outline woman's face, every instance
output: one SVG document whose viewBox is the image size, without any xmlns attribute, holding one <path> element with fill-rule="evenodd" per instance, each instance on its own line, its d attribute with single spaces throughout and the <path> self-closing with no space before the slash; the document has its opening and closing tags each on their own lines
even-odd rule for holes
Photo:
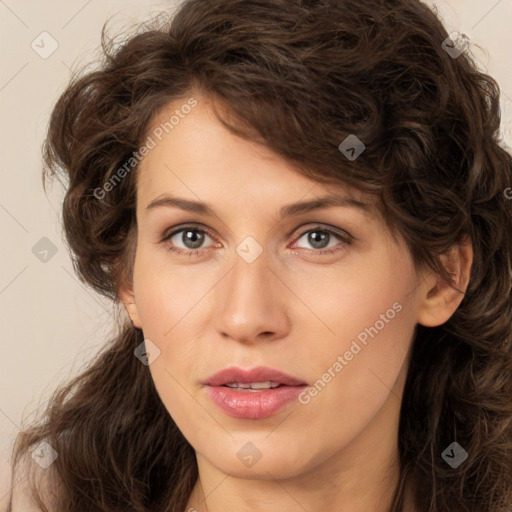
<svg viewBox="0 0 512 512">
<path fill-rule="evenodd" d="M 186 102 L 174 102 L 155 119 L 149 133 L 156 143 L 139 167 L 137 205 L 138 236 L 133 279 L 133 304 L 126 306 L 135 325 L 142 327 L 150 356 L 150 372 L 163 403 L 181 431 L 204 461 L 224 473 L 255 478 L 282 478 L 302 474 L 340 454 L 348 454 L 356 445 L 370 452 L 379 450 L 379 440 L 396 438 L 398 415 L 409 350 L 421 304 L 418 292 L 423 289 L 408 251 L 388 236 L 382 221 L 362 205 L 368 199 L 342 185 L 326 187 L 299 174 L 292 165 L 266 148 L 236 137 L 219 124 L 204 98 L 194 96 L 198 101 L 166 134 L 157 128 Z M 336 205 L 315 208 L 292 206 L 295 202 L 308 204 L 326 197 L 345 198 Z"/>
</svg>

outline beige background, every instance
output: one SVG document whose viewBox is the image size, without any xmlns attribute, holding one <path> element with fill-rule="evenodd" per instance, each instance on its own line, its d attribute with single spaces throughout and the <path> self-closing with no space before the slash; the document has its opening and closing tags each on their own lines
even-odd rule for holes
<svg viewBox="0 0 512 512">
<path fill-rule="evenodd" d="M 0 274 L 0 307 L 2 323 L 2 351 L 0 379 L 0 511 L 5 510 L 8 474 L 8 462 L 12 443 L 22 421 L 29 421 L 58 383 L 76 374 L 85 361 L 101 346 L 113 322 L 111 305 L 83 287 L 74 275 L 71 263 L 62 240 L 59 221 L 62 189 L 57 183 L 46 196 L 41 187 L 41 147 L 51 107 L 65 87 L 71 70 L 96 57 L 102 25 L 108 17 L 115 14 L 112 28 L 126 29 L 160 9 L 174 9 L 176 2 L 148 2 L 141 0 L 77 0 L 41 2 L 22 0 L 0 0 L 0 47 L 3 53 L 0 68 L 1 163 L 0 220 L 2 239 Z M 436 2 L 448 29 L 463 33 L 487 51 L 474 50 L 482 69 L 486 70 L 498 80 L 503 92 L 502 109 L 505 120 L 502 133 L 507 145 L 512 147 L 512 69 L 509 52 L 512 47 L 512 0 L 452 0 Z M 57 252 L 44 263 L 31 250 L 44 236 L 51 241 Z M 58 44 L 56 51 L 44 59 L 31 47 L 32 41 L 40 53 L 51 49 L 52 40 L 40 35 L 45 30 Z"/>
</svg>

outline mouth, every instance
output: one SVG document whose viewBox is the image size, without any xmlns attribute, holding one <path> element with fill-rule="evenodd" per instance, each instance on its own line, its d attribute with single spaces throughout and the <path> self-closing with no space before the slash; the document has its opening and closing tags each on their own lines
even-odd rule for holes
<svg viewBox="0 0 512 512">
<path fill-rule="evenodd" d="M 233 382 L 221 385 L 227 387 L 235 391 L 242 392 L 252 392 L 256 393 L 264 391 L 270 389 L 275 389 L 284 386 L 285 384 L 280 383 L 272 381 L 267 381 L 263 382 L 254 382 L 250 383 L 242 382 Z"/>
<path fill-rule="evenodd" d="M 222 411 L 230 416 L 242 419 L 260 419 L 267 418 L 278 413 L 287 405 L 296 400 L 301 391 L 307 387 L 307 383 L 301 380 L 274 369 L 263 367 L 246 370 L 240 368 L 232 367 L 217 373 L 208 379 L 204 384 L 211 399 Z"/>
</svg>

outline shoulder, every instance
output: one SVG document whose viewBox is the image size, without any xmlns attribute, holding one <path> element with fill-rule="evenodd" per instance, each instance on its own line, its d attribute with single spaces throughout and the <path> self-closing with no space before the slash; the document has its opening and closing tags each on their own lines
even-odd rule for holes
<svg viewBox="0 0 512 512">
<path fill-rule="evenodd" d="M 55 497 L 56 481 L 56 474 L 48 468 L 41 468 L 30 459 L 17 467 L 9 490 L 11 497 L 11 508 L 6 512 L 53 512 L 57 510 Z"/>
<path fill-rule="evenodd" d="M 11 508 L 6 512 L 43 512 L 43 510 L 36 502 L 32 494 L 33 487 L 29 485 L 26 478 L 23 480 L 14 484 L 11 490 Z"/>
</svg>

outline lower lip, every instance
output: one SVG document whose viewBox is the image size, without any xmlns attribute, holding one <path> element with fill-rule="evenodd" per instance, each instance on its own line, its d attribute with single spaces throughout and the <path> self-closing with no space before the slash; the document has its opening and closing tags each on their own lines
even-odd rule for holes
<svg viewBox="0 0 512 512">
<path fill-rule="evenodd" d="M 306 386 L 302 385 L 300 386 L 279 386 L 281 387 L 255 392 L 241 392 L 225 386 L 206 386 L 208 392 L 214 403 L 227 414 L 234 417 L 246 419 L 260 419 L 269 417 L 275 414 L 287 404 L 297 399 L 298 395 Z"/>
</svg>

